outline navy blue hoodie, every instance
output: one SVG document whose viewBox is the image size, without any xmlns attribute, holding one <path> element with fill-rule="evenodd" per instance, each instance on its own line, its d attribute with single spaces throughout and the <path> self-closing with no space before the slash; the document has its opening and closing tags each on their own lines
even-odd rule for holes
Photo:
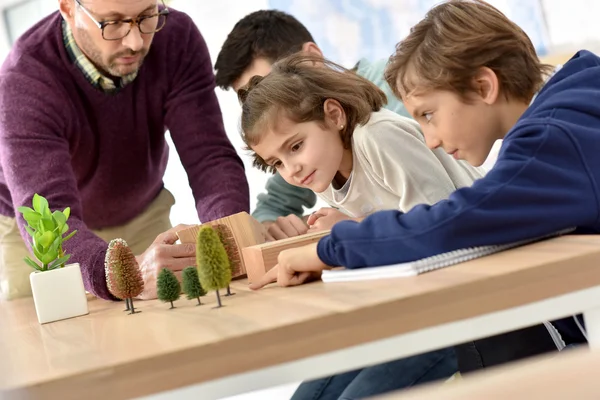
<svg viewBox="0 0 600 400">
<path fill-rule="evenodd" d="M 501 244 L 541 236 L 575 226 L 575 233 L 600 233 L 600 58 L 587 51 L 580 51 L 549 80 L 523 115 L 505 137 L 496 163 L 489 173 L 470 187 L 457 190 L 449 198 L 432 206 L 420 205 L 405 213 L 398 211 L 382 211 L 373 214 L 360 223 L 346 221 L 335 224 L 330 235 L 321 239 L 318 245 L 318 254 L 323 263 L 354 268 L 406 262 L 458 249 L 474 246 Z"/>
</svg>

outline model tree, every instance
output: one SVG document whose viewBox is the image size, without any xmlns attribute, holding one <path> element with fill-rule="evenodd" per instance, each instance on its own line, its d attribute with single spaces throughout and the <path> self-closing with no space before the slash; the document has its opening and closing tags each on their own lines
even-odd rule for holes
<svg viewBox="0 0 600 400">
<path fill-rule="evenodd" d="M 226 225 L 222 224 L 213 225 L 213 229 L 215 229 L 218 234 L 220 240 L 224 247 L 227 254 L 232 275 L 232 276 L 237 275 L 236 272 L 241 266 L 241 257 L 232 232 Z M 231 292 L 230 285 L 227 285 L 227 292 L 225 296 L 230 296 L 236 294 Z"/>
<path fill-rule="evenodd" d="M 163 268 L 158 275 L 157 280 L 157 295 L 158 299 L 164 302 L 170 302 L 171 304 L 170 310 L 171 309 L 175 308 L 173 302 L 179 299 L 181 292 L 181 286 L 177 278 L 173 272 L 167 268 Z"/>
<path fill-rule="evenodd" d="M 198 272 L 195 267 L 188 267 L 183 270 L 182 281 L 183 291 L 187 296 L 189 300 L 196 298 L 198 302 L 197 306 L 198 305 L 202 305 L 200 297 L 206 295 L 207 293 L 202 286 L 199 280 Z"/>
<path fill-rule="evenodd" d="M 200 282 L 202 286 L 205 290 L 215 290 L 218 304 L 217 308 L 222 307 L 219 290 L 227 287 L 231 280 L 231 271 L 227 254 L 217 232 L 210 225 L 205 225 L 200 228 L 197 236 L 196 251 L 197 265 Z"/>
<path fill-rule="evenodd" d="M 105 273 L 108 290 L 116 297 L 120 299 L 124 299 L 126 303 L 126 307 L 125 311 L 129 311 L 131 315 L 141 311 L 135 311 L 133 303 L 133 298 L 141 294 L 144 288 L 144 283 L 138 263 L 133 253 L 127 244 L 125 240 L 118 238 L 110 241 L 108 247 L 105 258 Z"/>
</svg>

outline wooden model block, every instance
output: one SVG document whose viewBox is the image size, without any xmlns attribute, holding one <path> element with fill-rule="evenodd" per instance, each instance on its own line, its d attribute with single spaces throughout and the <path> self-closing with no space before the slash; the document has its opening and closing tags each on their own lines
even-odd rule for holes
<svg viewBox="0 0 600 400">
<path fill-rule="evenodd" d="M 221 234 L 232 265 L 232 278 L 240 278 L 245 276 L 247 272 L 247 263 L 241 250 L 245 247 L 261 244 L 266 242 L 266 231 L 265 227 L 246 212 L 239 213 L 179 231 L 177 233 L 181 243 L 195 243 L 199 230 L 202 225 L 210 225 Z"/>
<path fill-rule="evenodd" d="M 245 264 L 249 282 L 255 281 L 259 279 L 268 271 L 276 265 L 279 253 L 284 250 L 298 247 L 310 244 L 316 242 L 323 237 L 329 234 L 330 230 L 310 233 L 290 238 L 260 244 L 243 248 L 242 252 Z"/>
</svg>

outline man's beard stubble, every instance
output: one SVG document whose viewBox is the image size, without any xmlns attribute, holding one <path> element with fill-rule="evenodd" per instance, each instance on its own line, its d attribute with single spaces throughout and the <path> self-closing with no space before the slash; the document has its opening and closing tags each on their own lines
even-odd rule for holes
<svg viewBox="0 0 600 400">
<path fill-rule="evenodd" d="M 128 50 L 123 51 L 111 56 L 106 64 L 102 59 L 101 53 L 96 46 L 93 41 L 89 36 L 86 30 L 77 28 L 81 42 L 81 49 L 83 52 L 89 59 L 102 73 L 113 77 L 122 78 L 122 77 L 133 73 L 139 70 L 149 49 L 143 48 L 139 51 L 135 52 Z M 141 55 L 140 59 L 135 69 L 130 69 L 126 71 L 122 71 L 119 65 L 114 62 L 121 57 L 131 57 L 137 55 Z"/>
</svg>

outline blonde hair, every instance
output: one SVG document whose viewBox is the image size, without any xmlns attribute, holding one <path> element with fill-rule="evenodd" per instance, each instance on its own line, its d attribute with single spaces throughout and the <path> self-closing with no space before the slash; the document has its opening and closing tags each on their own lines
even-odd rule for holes
<svg viewBox="0 0 600 400">
<path fill-rule="evenodd" d="M 497 75 L 502 95 L 529 102 L 542 85 L 545 76 L 551 72 L 553 66 L 542 64 L 539 60 L 532 42 L 523 30 L 494 7 L 481 0 L 453 0 L 441 4 L 433 8 L 426 14 L 425 18 L 412 28 L 408 36 L 397 45 L 395 52 L 390 58 L 385 73 L 385 78 L 398 98 L 403 98 L 417 87 L 423 90 L 448 90 L 457 93 L 465 100 L 467 93 L 475 91 L 471 83 L 481 67 L 488 67 Z"/>
<path fill-rule="evenodd" d="M 356 125 L 367 123 L 372 112 L 380 110 L 387 102 L 385 94 L 371 82 L 332 62 L 319 57 L 296 54 L 281 60 L 274 65 L 270 74 L 264 77 L 253 76 L 247 86 L 238 90 L 238 97 L 242 105 L 241 130 L 243 139 L 247 146 L 257 145 L 263 135 L 282 114 L 294 122 L 298 123 L 312 121 L 325 122 L 324 104 L 327 99 L 333 99 L 340 103 L 346 115 L 347 121 L 340 134 L 345 148 L 350 148 L 352 134 Z M 259 155 L 253 154 L 254 160 L 253 165 L 264 171 L 270 168 Z"/>
</svg>

